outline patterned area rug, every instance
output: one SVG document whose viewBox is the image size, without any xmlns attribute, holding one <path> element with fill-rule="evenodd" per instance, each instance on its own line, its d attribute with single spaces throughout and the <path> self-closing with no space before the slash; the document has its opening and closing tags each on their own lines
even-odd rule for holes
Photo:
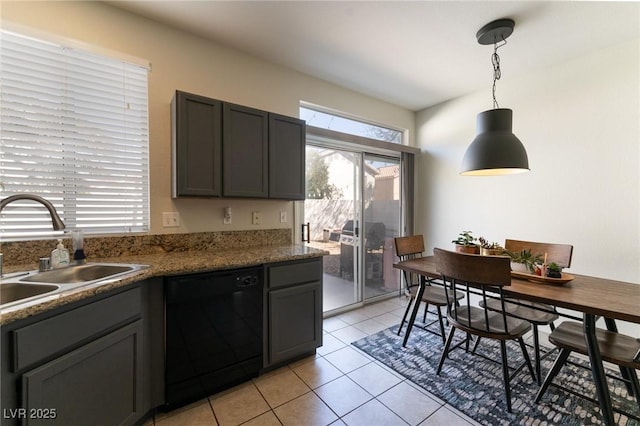
<svg viewBox="0 0 640 426">
<path fill-rule="evenodd" d="M 490 425 L 596 425 L 603 424 L 598 407 L 589 401 L 552 386 L 547 390 L 540 404 L 533 403 L 539 388 L 525 367 L 512 380 L 512 413 L 507 412 L 501 365 L 464 351 L 464 346 L 453 350 L 445 361 L 440 376 L 435 374 L 443 346 L 441 338 L 414 326 L 406 348 L 402 348 L 402 337 L 396 335 L 397 325 L 352 343 L 358 348 L 480 423 Z M 585 394 L 596 395 L 590 371 L 567 363 L 553 381 Z M 627 394 L 622 381 L 610 379 L 610 389 L 614 405 L 639 417 L 640 410 L 636 401 Z M 483 338 L 477 351 L 492 360 L 500 360 L 499 343 Z M 523 359 L 519 345 L 509 342 L 507 352 L 512 366 L 520 365 Z M 637 420 L 613 413 L 618 425 L 639 425 Z M 556 352 L 542 361 L 542 375 L 546 374 L 555 359 Z M 571 355 L 570 359 L 582 366 L 586 363 Z M 456 331 L 456 336 L 464 337 L 462 332 Z"/>
</svg>

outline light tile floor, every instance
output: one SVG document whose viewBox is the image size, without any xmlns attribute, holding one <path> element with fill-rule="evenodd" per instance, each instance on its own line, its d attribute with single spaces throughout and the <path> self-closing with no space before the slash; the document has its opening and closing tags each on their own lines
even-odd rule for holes
<svg viewBox="0 0 640 426">
<path fill-rule="evenodd" d="M 295 362 L 230 389 L 169 413 L 159 414 L 146 425 L 170 426 L 187 425 L 291 425 L 295 426 L 328 425 L 378 426 L 387 425 L 428 425 L 466 426 L 478 424 L 463 414 L 350 345 L 351 342 L 399 323 L 408 302 L 405 297 L 390 299 L 326 319 L 323 323 L 323 346 L 318 349 L 316 355 Z"/>
</svg>

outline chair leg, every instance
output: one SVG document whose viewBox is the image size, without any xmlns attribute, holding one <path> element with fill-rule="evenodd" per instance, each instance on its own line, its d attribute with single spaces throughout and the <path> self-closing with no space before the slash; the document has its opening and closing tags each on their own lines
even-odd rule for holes
<svg viewBox="0 0 640 426">
<path fill-rule="evenodd" d="M 541 370 L 540 349 L 538 329 L 538 324 L 532 324 L 532 328 L 534 340 L 534 345 L 535 367 L 535 378 L 538 385 L 541 385 Z"/>
<path fill-rule="evenodd" d="M 410 309 L 412 305 L 413 299 L 414 298 L 410 298 L 409 302 L 403 316 L 402 320 L 398 329 L 397 334 L 399 336 L 401 332 L 403 326 L 405 322 Z"/>
<path fill-rule="evenodd" d="M 423 323 L 426 323 L 426 319 L 428 311 L 429 304 L 425 302 L 423 318 Z"/>
<path fill-rule="evenodd" d="M 455 327 L 451 327 L 450 331 L 445 344 L 438 366 L 436 374 L 439 375 L 440 373 L 445 359 L 448 354 L 449 348 L 452 342 L 455 331 Z"/>
<path fill-rule="evenodd" d="M 475 353 L 480 342 L 481 338 L 482 337 L 478 336 L 476 337 L 476 341 L 472 350 L 472 354 L 476 354 Z"/>
<path fill-rule="evenodd" d="M 440 306 L 436 306 L 437 310 L 438 317 L 441 335 L 442 337 L 443 343 L 446 343 L 445 338 L 445 332 L 442 314 L 442 307 Z"/>
<path fill-rule="evenodd" d="M 527 364 L 527 366 L 532 377 L 535 382 L 536 378 L 536 375 L 535 375 L 533 366 L 532 366 L 530 358 L 523 339 L 522 340 L 522 337 L 518 338 L 519 343 L 523 353 L 523 357 L 524 357 Z"/>
<path fill-rule="evenodd" d="M 471 348 L 471 352 L 469 351 L 470 343 L 474 341 L 473 339 L 473 335 L 469 333 L 467 333 L 467 338 L 465 344 L 465 351 L 468 353 L 475 354 L 480 338 L 480 336 L 476 336 L 474 344 L 472 350 Z"/>
<path fill-rule="evenodd" d="M 537 403 L 539 403 L 543 395 L 551 383 L 562 367 L 565 363 L 571 351 L 567 349 L 562 349 L 552 367 L 548 373 L 545 379 L 536 396 L 535 401 Z"/>
<path fill-rule="evenodd" d="M 504 382 L 506 397 L 507 409 L 510 414 L 512 412 L 511 403 L 511 394 L 510 387 L 509 370 L 507 362 L 506 342 L 504 340 L 500 340 L 501 357 L 502 361 L 503 378 Z"/>
<path fill-rule="evenodd" d="M 635 396 L 639 406 L 640 406 L 640 384 L 635 369 L 629 369 L 630 371 L 631 381 Z"/>
<path fill-rule="evenodd" d="M 621 367 L 621 371 L 626 371 L 627 380 L 629 380 L 631 390 L 630 394 L 633 393 L 640 407 L 640 386 L 637 375 L 635 369 L 626 367 Z"/>
</svg>

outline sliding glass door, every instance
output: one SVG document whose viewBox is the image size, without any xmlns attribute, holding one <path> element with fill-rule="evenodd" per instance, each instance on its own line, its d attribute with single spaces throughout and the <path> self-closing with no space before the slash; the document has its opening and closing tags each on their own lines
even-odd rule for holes
<svg viewBox="0 0 640 426">
<path fill-rule="evenodd" d="M 364 154 L 363 207 L 363 233 L 365 237 L 363 243 L 363 262 L 364 299 L 370 299 L 393 292 L 398 292 L 398 271 L 391 267 L 395 260 L 394 242 L 393 238 L 400 235 L 401 218 L 400 189 L 400 159 L 370 154 Z"/>
<path fill-rule="evenodd" d="M 303 239 L 308 244 L 328 251 L 329 255 L 324 257 L 324 275 L 323 299 L 325 315 L 331 315 L 398 292 L 400 287 L 400 273 L 392 267 L 395 260 L 394 237 L 412 232 L 413 157 L 420 150 L 403 144 L 406 131 L 341 115 L 314 105 L 301 103 L 300 118 L 306 120 L 307 140 L 306 163 L 307 183 L 307 196 L 304 203 L 296 203 L 296 221 L 303 221 Z"/>
<path fill-rule="evenodd" d="M 304 204 L 304 223 L 308 225 L 309 245 L 326 250 L 331 254 L 324 257 L 324 278 L 323 300 L 325 312 L 335 311 L 392 293 L 398 294 L 399 286 L 399 273 L 392 266 L 395 261 L 395 254 L 393 238 L 400 235 L 401 217 L 401 159 L 365 152 L 352 147 L 342 149 L 332 145 L 307 141 L 307 198 Z"/>
<path fill-rule="evenodd" d="M 329 255 L 324 257 L 324 287 L 323 292 L 324 311 L 330 311 L 362 301 L 361 290 L 358 285 L 360 274 L 360 240 L 359 236 L 361 155 L 353 152 L 326 147 L 308 145 L 306 149 L 307 167 L 307 198 L 304 204 L 304 223 L 308 225 L 308 237 L 310 245 L 328 251 Z"/>
</svg>

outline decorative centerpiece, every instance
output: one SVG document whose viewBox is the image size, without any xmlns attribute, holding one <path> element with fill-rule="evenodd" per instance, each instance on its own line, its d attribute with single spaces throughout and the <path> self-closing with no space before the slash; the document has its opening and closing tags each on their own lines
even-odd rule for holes
<svg viewBox="0 0 640 426">
<path fill-rule="evenodd" d="M 476 238 L 472 235 L 472 231 L 462 231 L 459 235 L 457 239 L 452 241 L 455 245 L 455 251 L 458 252 L 472 254 L 480 254 L 480 247 L 476 242 Z"/>
<path fill-rule="evenodd" d="M 514 277 L 528 280 L 533 282 L 554 285 L 563 285 L 575 279 L 572 275 L 562 272 L 562 268 L 557 263 L 553 262 L 547 264 L 547 253 L 543 256 L 538 254 L 533 255 L 530 250 L 523 250 L 519 252 L 513 252 L 506 250 L 503 252 L 511 257 L 511 275 Z"/>
<path fill-rule="evenodd" d="M 486 256 L 504 255 L 504 249 L 499 243 L 495 242 L 491 243 L 483 237 L 479 237 L 478 242 L 479 240 L 480 246 L 480 254 Z"/>
</svg>

